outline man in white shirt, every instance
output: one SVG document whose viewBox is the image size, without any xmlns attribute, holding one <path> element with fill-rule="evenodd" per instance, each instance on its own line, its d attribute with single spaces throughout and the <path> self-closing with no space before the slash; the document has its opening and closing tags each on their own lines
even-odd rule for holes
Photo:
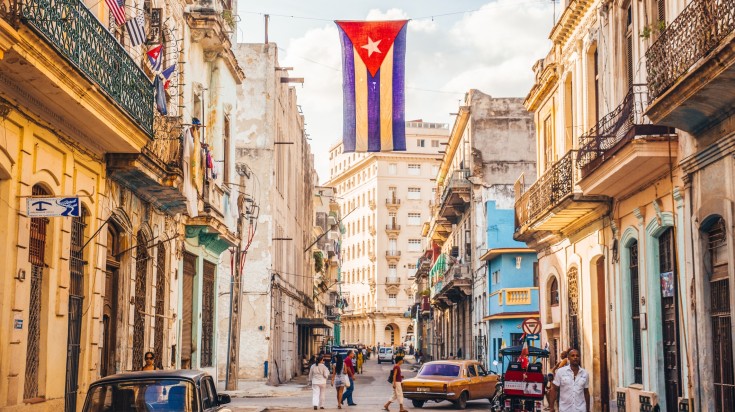
<svg viewBox="0 0 735 412">
<path fill-rule="evenodd" d="M 552 387 L 550 411 L 554 412 L 557 398 L 559 401 L 559 412 L 590 412 L 589 376 L 587 371 L 580 366 L 580 355 L 579 351 L 575 349 L 571 349 L 568 353 L 568 358 L 569 364 L 557 370 L 552 383 Z"/>
</svg>

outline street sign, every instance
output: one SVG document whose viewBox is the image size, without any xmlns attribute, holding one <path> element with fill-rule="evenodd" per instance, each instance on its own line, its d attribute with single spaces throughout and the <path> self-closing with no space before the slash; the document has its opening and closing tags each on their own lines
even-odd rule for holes
<svg viewBox="0 0 735 412">
<path fill-rule="evenodd" d="M 526 339 L 529 340 L 537 340 L 539 339 L 539 335 L 537 334 L 528 334 L 527 336 L 526 334 Z"/>
<path fill-rule="evenodd" d="M 28 217 L 56 217 L 60 216 L 71 217 L 80 217 L 80 202 L 78 197 L 29 197 L 27 200 L 27 209 Z"/>
<path fill-rule="evenodd" d="M 528 335 L 538 335 L 541 331 L 541 324 L 539 320 L 535 318 L 526 318 L 522 323 L 522 330 Z"/>
</svg>

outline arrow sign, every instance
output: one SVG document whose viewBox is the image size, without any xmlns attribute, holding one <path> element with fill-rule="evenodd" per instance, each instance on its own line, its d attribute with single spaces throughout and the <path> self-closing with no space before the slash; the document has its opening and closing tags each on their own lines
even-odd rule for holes
<svg viewBox="0 0 735 412">
<path fill-rule="evenodd" d="M 535 318 L 526 318 L 522 323 L 522 330 L 528 335 L 536 335 L 540 333 L 541 329 L 541 324 L 539 320 Z"/>
<path fill-rule="evenodd" d="M 32 197 L 27 199 L 27 211 L 28 217 L 56 217 L 60 216 L 65 217 L 80 217 L 80 202 L 78 197 Z"/>
</svg>

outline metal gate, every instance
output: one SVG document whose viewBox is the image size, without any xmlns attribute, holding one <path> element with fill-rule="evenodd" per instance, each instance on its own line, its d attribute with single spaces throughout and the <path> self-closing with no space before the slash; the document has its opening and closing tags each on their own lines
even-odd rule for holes
<svg viewBox="0 0 735 412">
<path fill-rule="evenodd" d="M 681 394 L 680 381 L 679 352 L 678 309 L 677 274 L 674 266 L 673 229 L 669 227 L 659 238 L 659 267 L 661 279 L 662 336 L 663 340 L 664 366 L 664 374 L 667 411 L 674 412 L 678 411 L 678 398 Z"/>
<path fill-rule="evenodd" d="M 31 272 L 30 295 L 28 311 L 28 329 L 24 391 L 23 399 L 38 398 L 38 387 L 40 348 L 41 297 L 43 280 L 43 269 L 45 265 L 46 232 L 49 221 L 47 218 L 31 218 L 29 242 L 29 263 L 31 263 Z M 36 185 L 31 189 L 34 196 L 48 195 L 49 193 L 40 186 Z"/>
<path fill-rule="evenodd" d="M 569 346 L 580 351 L 579 328 L 578 309 L 579 305 L 578 282 L 578 271 L 576 267 L 571 267 L 568 272 L 568 301 L 569 309 L 568 307 L 569 325 Z"/>
<path fill-rule="evenodd" d="M 710 292 L 710 318 L 712 333 L 714 397 L 715 411 L 720 412 L 731 411 L 735 410 L 735 377 L 733 373 L 733 359 L 730 296 L 728 273 L 727 240 L 724 220 L 720 218 L 708 232 L 708 241 L 709 263 L 708 271 Z"/>
<path fill-rule="evenodd" d="M 147 272 L 149 255 L 148 254 L 147 241 L 143 233 L 139 232 L 137 236 L 136 257 L 136 272 L 135 289 L 134 310 L 133 343 L 132 370 L 138 370 L 142 369 L 144 360 L 145 325 L 145 317 L 147 285 Z"/>
<path fill-rule="evenodd" d="M 84 263 L 82 247 L 84 240 L 84 233 L 86 225 L 86 210 L 82 208 L 82 216 L 72 218 L 70 261 L 70 282 L 69 297 L 67 355 L 66 361 L 65 408 L 66 412 L 76 412 L 80 345 L 81 343 L 81 326 L 84 294 L 83 290 L 84 278 Z"/>
<path fill-rule="evenodd" d="M 156 307 L 155 311 L 156 315 L 155 323 L 154 336 L 155 367 L 159 369 L 163 369 L 164 318 L 165 314 L 164 308 L 166 287 L 168 282 L 167 279 L 165 264 L 166 259 L 166 247 L 160 242 L 157 248 L 157 274 L 156 279 L 157 283 L 156 288 Z"/>
<path fill-rule="evenodd" d="M 213 347 L 215 295 L 214 291 L 215 279 L 215 265 L 205 260 L 203 263 L 203 278 L 202 309 L 202 338 L 201 361 L 201 367 L 209 367 L 213 366 Z"/>
</svg>

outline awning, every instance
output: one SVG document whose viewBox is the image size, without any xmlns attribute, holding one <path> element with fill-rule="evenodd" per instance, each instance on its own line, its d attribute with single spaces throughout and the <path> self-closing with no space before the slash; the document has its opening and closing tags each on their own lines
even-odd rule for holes
<svg viewBox="0 0 735 412">
<path fill-rule="evenodd" d="M 312 328 L 316 328 L 333 329 L 333 323 L 323 318 L 296 318 L 296 324 L 302 326 L 306 326 Z"/>
</svg>

